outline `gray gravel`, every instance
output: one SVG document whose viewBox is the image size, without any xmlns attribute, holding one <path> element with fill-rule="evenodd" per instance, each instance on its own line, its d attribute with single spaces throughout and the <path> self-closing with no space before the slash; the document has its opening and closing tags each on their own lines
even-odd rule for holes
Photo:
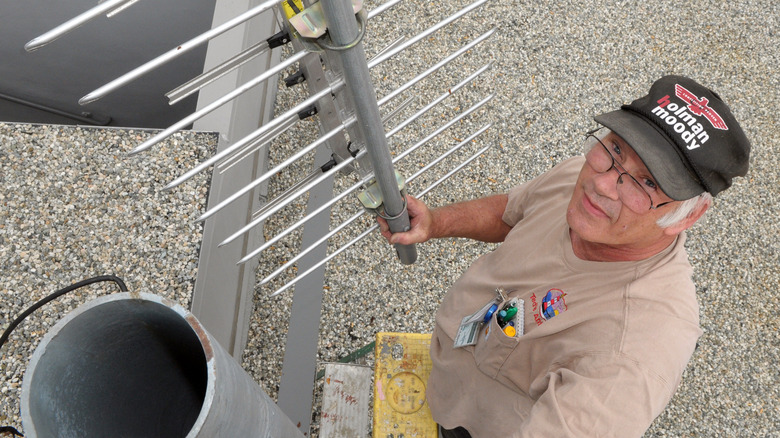
<svg viewBox="0 0 780 438">
<path fill-rule="evenodd" d="M 485 44 L 390 103 L 390 108 L 413 95 L 413 106 L 388 124 L 396 124 L 486 62 L 493 62 L 492 71 L 392 138 L 393 151 L 401 151 L 489 93 L 497 94 L 489 107 L 459 124 L 398 165 L 406 176 L 487 122 L 493 124 L 489 131 L 455 157 L 461 160 L 486 144 L 493 147 L 467 168 L 425 197 L 431 206 L 501 192 L 544 171 L 578 151 L 580 135 L 593 126 L 592 116 L 642 95 L 661 74 L 686 74 L 715 89 L 730 105 L 753 144 L 750 173 L 716 199 L 716 205 L 690 233 L 688 246 L 699 294 L 703 336 L 671 404 L 645 434 L 649 437 L 780 437 L 780 374 L 778 352 L 778 217 L 780 134 L 776 109 L 780 107 L 778 5 L 773 1 L 589 2 L 489 2 L 476 13 L 371 71 L 380 97 L 458 47 L 495 25 L 499 31 Z M 131 288 L 163 294 L 188 305 L 195 272 L 200 229 L 190 221 L 203 210 L 205 177 L 171 193 L 159 193 L 159 188 L 213 150 L 213 136 L 188 133 L 171 140 L 188 146 L 167 145 L 151 155 L 130 159 L 122 154 L 146 136 L 147 132 L 0 124 L 0 179 L 4 184 L 0 194 L 0 325 L 4 326 L 25 307 L 52 290 L 93 275 L 112 273 L 123 277 Z M 494 246 L 451 238 L 418 246 L 419 260 L 414 266 L 400 266 L 391 250 L 376 234 L 330 261 L 326 279 L 318 361 L 333 361 L 371 342 L 378 331 L 425 332 L 432 330 L 432 317 L 447 286 L 478 256 Z M 272 397 L 277 394 L 291 293 L 268 299 L 267 295 L 294 277 L 293 271 L 256 290 L 256 308 L 242 365 Z M 114 290 L 104 285 L 52 304 L 24 324 L 0 353 L 0 423 L 19 426 L 17 400 L 24 365 L 39 338 L 65 312 L 92 297 Z M 370 57 L 399 36 L 409 37 L 467 3 L 458 0 L 442 3 L 408 0 L 370 23 L 365 45 Z M 277 162 L 313 136 L 314 122 L 303 122 L 273 146 L 270 160 Z M 296 253 L 296 234 L 260 256 L 259 280 Z M 269 189 L 273 196 L 310 169 L 306 160 L 272 180 Z M 267 222 L 264 232 L 269 237 L 302 211 L 303 200 Z M 418 193 L 455 164 L 450 162 L 410 183 L 410 193 Z M 306 90 L 279 88 L 278 108 L 284 110 L 300 99 Z M 333 239 L 331 252 L 373 223 L 367 218 Z M 355 212 L 354 199 L 334 207 L 334 224 Z M 339 188 L 355 181 L 352 174 L 337 181 Z"/>
<path fill-rule="evenodd" d="M 103 275 L 117 275 L 133 291 L 155 293 L 189 306 L 197 265 L 197 256 L 201 240 L 201 227 L 193 222 L 204 209 L 208 176 L 200 176 L 184 189 L 173 193 L 163 193 L 159 189 L 180 173 L 212 154 L 215 149 L 216 134 L 179 133 L 147 155 L 129 159 L 125 154 L 151 134 L 145 131 L 14 124 L 0 124 L 0 181 L 3 187 L 0 193 L 0 324 L 2 330 L 25 309 L 56 290 L 88 278 Z M 99 283 L 70 293 L 43 307 L 18 326 L 0 352 L 0 425 L 11 425 L 20 428 L 19 398 L 23 373 L 27 362 L 41 338 L 61 317 L 78 306 L 101 295 L 118 291 L 114 283 Z"/>
</svg>

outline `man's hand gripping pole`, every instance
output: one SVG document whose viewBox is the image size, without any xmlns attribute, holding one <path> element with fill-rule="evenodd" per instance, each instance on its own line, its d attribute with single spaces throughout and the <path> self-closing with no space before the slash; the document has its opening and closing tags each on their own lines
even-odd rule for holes
<svg viewBox="0 0 780 438">
<path fill-rule="evenodd" d="M 395 176 L 402 204 L 402 208 L 399 213 L 393 214 L 388 212 L 384 202 L 384 198 L 379 184 L 374 179 L 365 190 L 359 193 L 358 197 L 365 209 L 371 213 L 384 219 L 387 223 L 392 233 L 408 231 L 411 227 L 408 209 L 407 194 L 405 188 L 405 180 L 398 171 L 395 171 Z M 414 244 L 409 245 L 393 244 L 401 263 L 406 265 L 413 264 L 417 258 L 417 252 Z"/>
</svg>

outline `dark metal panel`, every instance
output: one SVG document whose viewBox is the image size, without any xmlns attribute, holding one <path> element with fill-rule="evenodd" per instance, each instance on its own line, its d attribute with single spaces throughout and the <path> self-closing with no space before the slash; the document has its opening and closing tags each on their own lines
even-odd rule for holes
<svg viewBox="0 0 780 438">
<path fill-rule="evenodd" d="M 89 112 L 101 117 L 111 117 L 111 126 L 162 128 L 194 111 L 197 97 L 191 97 L 174 106 L 169 106 L 163 94 L 202 72 L 206 50 L 205 46 L 158 70 L 99 101 L 85 106 L 76 103 L 80 97 L 142 63 L 209 29 L 214 11 L 215 0 L 151 0 L 141 1 L 111 18 L 101 17 L 77 29 L 58 40 L 36 51 L 28 53 L 22 49 L 26 42 L 95 6 L 98 0 L 69 0 L 65 1 L 43 0 L 0 0 L 0 93 L 19 98 L 75 114 Z M 83 123 L 0 99 L 0 120 L 48 123 L 79 124 Z"/>
</svg>

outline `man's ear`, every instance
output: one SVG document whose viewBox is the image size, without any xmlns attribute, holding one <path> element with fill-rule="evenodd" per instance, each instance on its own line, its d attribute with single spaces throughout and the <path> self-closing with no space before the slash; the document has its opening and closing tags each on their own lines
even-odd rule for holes
<svg viewBox="0 0 780 438">
<path fill-rule="evenodd" d="M 664 229 L 664 233 L 668 235 L 676 235 L 688 229 L 695 224 L 706 212 L 712 203 L 709 202 L 699 206 L 684 219 L 677 224 L 670 227 Z"/>
</svg>

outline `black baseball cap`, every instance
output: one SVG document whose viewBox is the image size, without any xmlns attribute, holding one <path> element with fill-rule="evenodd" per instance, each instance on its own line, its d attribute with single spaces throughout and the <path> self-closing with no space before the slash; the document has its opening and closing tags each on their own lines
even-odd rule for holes
<svg viewBox="0 0 780 438">
<path fill-rule="evenodd" d="M 653 83 L 647 95 L 621 107 L 621 109 L 596 116 L 595 121 L 607 127 L 626 141 L 637 153 L 649 170 L 664 193 L 675 200 L 687 200 L 707 191 L 714 196 L 731 185 L 733 176 L 746 176 L 751 145 L 749 141 L 728 107 L 716 93 L 689 78 L 681 76 L 666 76 Z"/>
</svg>

